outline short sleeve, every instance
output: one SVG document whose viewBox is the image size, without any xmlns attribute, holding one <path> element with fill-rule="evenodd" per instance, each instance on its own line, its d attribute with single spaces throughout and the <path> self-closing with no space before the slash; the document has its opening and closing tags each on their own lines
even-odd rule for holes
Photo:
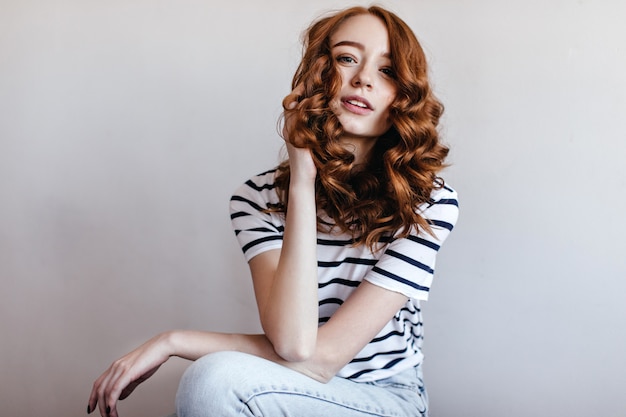
<svg viewBox="0 0 626 417">
<path fill-rule="evenodd" d="M 273 249 L 281 248 L 284 230 L 284 222 L 282 214 L 266 210 L 279 202 L 274 185 L 274 175 L 276 171 L 272 170 L 254 177 L 246 182 L 235 191 L 230 201 L 230 214 L 232 226 L 246 261 L 250 261 L 255 256 L 263 252 Z"/>
<path fill-rule="evenodd" d="M 434 273 L 437 253 L 456 223 L 459 211 L 457 193 L 446 185 L 443 188 L 434 191 L 431 197 L 431 202 L 420 207 L 421 213 L 430 223 L 435 237 L 423 231 L 409 234 L 406 238 L 395 239 L 390 242 L 377 262 L 363 279 L 383 288 L 401 293 L 410 298 L 421 300 L 427 300 Z"/>
</svg>

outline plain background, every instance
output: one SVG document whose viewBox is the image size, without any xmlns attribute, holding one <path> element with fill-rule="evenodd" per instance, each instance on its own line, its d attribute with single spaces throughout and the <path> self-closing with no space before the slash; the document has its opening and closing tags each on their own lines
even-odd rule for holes
<svg viewBox="0 0 626 417">
<path fill-rule="evenodd" d="M 156 333 L 176 327 L 253 333 L 259 330 L 247 268 L 230 228 L 227 205 L 231 192 L 248 177 L 269 168 L 279 160 L 281 140 L 276 134 L 276 123 L 300 54 L 300 33 L 323 12 L 359 3 L 342 1 L 80 0 L 0 0 L 0 414 L 8 416 L 82 416 L 93 380 L 114 360 Z M 497 1 L 381 1 L 405 19 L 420 38 L 430 58 L 434 89 L 447 107 L 441 133 L 452 149 L 446 180 L 460 192 L 462 213 L 457 228 L 440 254 L 431 300 L 426 305 L 426 375 L 433 417 L 626 416 L 626 258 L 624 254 L 626 230 L 626 78 L 626 3 L 618 0 Z M 175 358 L 119 406 L 123 416 L 156 417 L 171 413 L 178 379 L 188 363 Z"/>
</svg>

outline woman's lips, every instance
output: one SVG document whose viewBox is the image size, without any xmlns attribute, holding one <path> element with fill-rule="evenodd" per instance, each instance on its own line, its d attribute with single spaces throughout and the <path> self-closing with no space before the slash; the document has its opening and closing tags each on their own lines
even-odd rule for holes
<svg viewBox="0 0 626 417">
<path fill-rule="evenodd" d="M 365 98 L 358 96 L 346 96 L 341 101 L 344 107 L 349 111 L 353 113 L 363 115 L 368 114 L 374 110 L 371 105 Z"/>
</svg>

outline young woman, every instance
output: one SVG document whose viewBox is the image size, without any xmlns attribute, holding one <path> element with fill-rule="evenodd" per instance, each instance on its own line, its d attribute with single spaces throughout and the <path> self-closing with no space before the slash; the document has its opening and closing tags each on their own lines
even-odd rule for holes
<svg viewBox="0 0 626 417">
<path fill-rule="evenodd" d="M 427 299 L 437 252 L 456 222 L 458 211 L 456 193 L 437 175 L 449 150 L 438 141 L 437 125 L 443 108 L 430 90 L 424 53 L 411 30 L 396 16 L 380 7 L 348 9 L 315 22 L 307 32 L 304 56 L 292 83 L 294 91 L 284 99 L 285 115 L 283 132 L 289 159 L 274 169 L 252 178 L 236 191 L 231 201 L 231 216 L 235 232 L 250 268 L 264 335 L 227 334 L 195 331 L 172 331 L 158 335 L 111 365 L 95 382 L 88 404 L 88 413 L 98 407 L 102 416 L 117 416 L 116 402 L 153 374 L 171 355 L 195 361 L 183 375 L 177 396 L 178 417 L 197 416 L 427 416 L 427 398 L 422 379 L 422 324 L 419 301 Z"/>
</svg>

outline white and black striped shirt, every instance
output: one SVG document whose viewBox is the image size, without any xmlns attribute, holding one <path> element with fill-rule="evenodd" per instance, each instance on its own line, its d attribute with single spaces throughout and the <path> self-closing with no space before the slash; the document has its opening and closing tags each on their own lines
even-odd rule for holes
<svg viewBox="0 0 626 417">
<path fill-rule="evenodd" d="M 353 246 L 351 236 L 344 234 L 318 232 L 317 243 L 318 269 L 319 324 L 324 324 L 359 284 L 363 280 L 407 296 L 407 303 L 367 346 L 349 363 L 337 375 L 361 382 L 383 379 L 421 363 L 423 356 L 421 350 L 423 335 L 419 301 L 427 299 L 433 276 L 437 251 L 456 223 L 458 215 L 458 205 L 456 191 L 446 186 L 432 192 L 430 203 L 417 207 L 422 216 L 429 220 L 436 238 L 426 233 L 412 233 L 406 238 L 392 238 L 380 243 L 382 250 L 372 252 L 365 245 Z M 284 216 L 280 213 L 264 211 L 270 206 L 279 202 L 274 183 L 275 169 L 256 176 L 241 186 L 231 198 L 230 208 L 233 227 L 247 261 L 267 250 L 281 248 L 284 229 Z"/>
</svg>

